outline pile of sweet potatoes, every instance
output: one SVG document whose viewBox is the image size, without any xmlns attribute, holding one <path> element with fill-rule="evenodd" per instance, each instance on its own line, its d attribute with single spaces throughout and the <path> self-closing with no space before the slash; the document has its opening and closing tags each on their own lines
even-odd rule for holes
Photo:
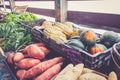
<svg viewBox="0 0 120 80">
<path fill-rule="evenodd" d="M 38 43 L 34 44 L 31 44 L 27 46 L 23 49 L 23 52 L 10 53 L 7 58 L 8 63 L 14 67 L 18 80 L 49 80 L 54 76 L 59 73 L 59 72 L 61 69 L 61 67 L 63 63 L 62 60 L 63 62 L 63 58 L 61 57 L 56 57 L 48 60 L 44 60 L 46 56 L 50 51 L 47 49 L 43 43 Z"/>
</svg>

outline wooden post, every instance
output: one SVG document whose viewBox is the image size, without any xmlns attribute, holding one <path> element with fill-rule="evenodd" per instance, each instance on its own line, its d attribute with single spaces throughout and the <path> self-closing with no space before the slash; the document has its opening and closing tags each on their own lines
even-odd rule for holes
<svg viewBox="0 0 120 80">
<path fill-rule="evenodd" d="M 56 21 L 61 22 L 65 22 L 67 18 L 67 0 L 55 0 L 55 17 Z"/>
<path fill-rule="evenodd" d="M 13 11 L 15 7 L 15 1 L 13 0 L 9 0 L 9 4 L 10 4 L 11 11 Z"/>
</svg>

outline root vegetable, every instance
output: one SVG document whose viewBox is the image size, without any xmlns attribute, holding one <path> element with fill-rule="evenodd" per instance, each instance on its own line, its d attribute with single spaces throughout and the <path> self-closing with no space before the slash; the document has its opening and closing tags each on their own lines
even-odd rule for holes
<svg viewBox="0 0 120 80">
<path fill-rule="evenodd" d="M 28 54 L 24 54 L 25 59 L 26 58 L 29 58 L 29 55 Z"/>
<path fill-rule="evenodd" d="M 28 47 L 30 46 L 26 46 L 23 50 L 23 52 L 27 53 Z"/>
<path fill-rule="evenodd" d="M 16 53 L 10 53 L 7 58 L 7 62 L 11 64 L 15 63 L 13 62 L 13 58 L 15 54 Z"/>
<path fill-rule="evenodd" d="M 106 78 L 100 75 L 93 73 L 87 73 L 82 75 L 81 75 L 78 80 L 108 80 Z"/>
<path fill-rule="evenodd" d="M 73 68 L 73 64 L 70 64 L 68 65 L 58 74 L 56 76 L 54 79 L 55 80 L 61 80 L 62 78 L 60 77 L 64 75 Z"/>
<path fill-rule="evenodd" d="M 92 69 L 84 68 L 83 69 L 82 74 L 88 73 L 92 73 L 94 71 Z"/>
<path fill-rule="evenodd" d="M 76 67 L 70 66 L 70 69 L 69 70 L 65 70 L 67 71 L 61 74 L 61 71 L 60 73 L 61 75 L 58 74 L 54 80 L 77 80 L 80 75 L 81 75 L 84 65 L 82 64 L 77 64 L 79 65 L 74 66 Z M 65 67 L 65 69 L 66 69 L 66 68 Z"/>
<path fill-rule="evenodd" d="M 28 48 L 30 45 L 34 45 L 38 47 L 44 47 L 46 45 L 42 43 L 33 43 L 35 44 L 31 44 L 27 46 L 23 49 L 23 52 L 27 53 Z"/>
<path fill-rule="evenodd" d="M 63 63 L 59 63 L 55 65 L 50 68 L 41 74 L 41 75 L 34 79 L 35 80 L 49 80 L 54 76 L 59 73 L 59 72 L 61 69 L 61 67 Z"/>
<path fill-rule="evenodd" d="M 40 63 L 40 60 L 39 59 L 29 58 L 24 58 L 26 59 L 23 59 L 19 62 L 18 62 L 17 66 L 20 68 L 24 69 L 28 69 Z"/>
<path fill-rule="evenodd" d="M 116 73 L 112 71 L 109 75 L 108 78 L 108 80 L 118 80 L 117 77 Z"/>
<path fill-rule="evenodd" d="M 26 80 L 24 78 L 26 71 L 27 70 L 18 70 L 16 74 L 17 78 L 20 80 Z"/>
<path fill-rule="evenodd" d="M 35 58 L 39 59 L 43 59 L 45 57 L 45 53 L 40 49 L 38 49 L 40 48 L 35 45 L 31 45 L 27 48 L 27 52 L 29 56 Z"/>
<path fill-rule="evenodd" d="M 24 57 L 23 53 L 19 52 L 16 52 L 13 59 L 14 62 L 18 62 L 24 58 Z"/>
<path fill-rule="evenodd" d="M 74 79 L 77 80 L 78 78 L 81 74 L 83 70 L 84 66 L 84 64 L 80 63 L 82 64 L 79 64 L 75 65 L 74 70 L 73 68 L 74 75 Z"/>
<path fill-rule="evenodd" d="M 43 43 L 36 43 L 33 45 L 37 45 L 39 47 L 44 47 L 46 45 Z"/>
<path fill-rule="evenodd" d="M 26 72 L 25 76 L 26 80 L 28 78 L 30 78 L 40 74 L 45 71 L 49 68 L 58 63 L 62 61 L 64 59 L 61 57 L 57 57 L 43 62 L 42 62 L 35 66 L 31 68 Z"/>
<path fill-rule="evenodd" d="M 46 56 L 50 51 L 45 47 L 40 47 L 40 48 L 45 54 Z"/>
</svg>

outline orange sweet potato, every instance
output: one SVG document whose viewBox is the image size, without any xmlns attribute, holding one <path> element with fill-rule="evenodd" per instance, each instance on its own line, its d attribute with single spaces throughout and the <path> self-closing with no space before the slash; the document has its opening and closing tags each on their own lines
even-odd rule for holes
<svg viewBox="0 0 120 80">
<path fill-rule="evenodd" d="M 35 44 L 31 44 L 27 46 L 23 49 L 23 52 L 27 53 L 28 47 L 31 45 L 35 45 L 39 47 L 42 47 L 46 45 L 42 43 L 33 43 Z"/>
<path fill-rule="evenodd" d="M 29 46 L 30 45 L 26 46 L 23 50 L 23 52 L 27 53 L 27 50 Z"/>
<path fill-rule="evenodd" d="M 34 43 L 34 45 L 37 45 L 39 47 L 45 46 L 45 44 L 43 43 Z"/>
<path fill-rule="evenodd" d="M 27 71 L 25 75 L 25 78 L 28 79 L 35 76 L 40 74 L 48 69 L 54 65 L 62 61 L 64 59 L 61 57 L 57 57 L 49 60 L 44 61 L 33 67 L 28 70 Z"/>
<path fill-rule="evenodd" d="M 17 66 L 20 68 L 24 69 L 28 69 L 40 63 L 40 60 L 38 59 L 30 58 L 26 58 L 24 59 L 23 59 L 17 63 Z"/>
<path fill-rule="evenodd" d="M 10 53 L 7 58 L 7 62 L 11 64 L 15 63 L 13 62 L 13 58 L 15 54 L 16 53 Z"/>
<path fill-rule="evenodd" d="M 18 70 L 16 74 L 17 78 L 20 80 L 26 80 L 24 78 L 26 71 L 27 70 Z"/>
<path fill-rule="evenodd" d="M 50 51 L 45 47 L 40 47 L 40 48 L 45 54 L 46 56 Z"/>
<path fill-rule="evenodd" d="M 15 62 L 18 62 L 24 58 L 24 57 L 23 53 L 19 52 L 16 52 L 13 58 L 14 63 Z"/>
<path fill-rule="evenodd" d="M 54 76 L 59 73 L 59 72 L 61 69 L 61 67 L 63 63 L 59 63 L 55 65 L 50 68 L 41 74 L 39 74 L 41 75 L 37 77 L 33 80 L 49 80 Z"/>
<path fill-rule="evenodd" d="M 31 57 L 39 59 L 43 59 L 45 57 L 45 53 L 40 49 L 39 48 L 38 46 L 34 45 L 30 45 L 27 50 L 28 55 Z"/>
</svg>

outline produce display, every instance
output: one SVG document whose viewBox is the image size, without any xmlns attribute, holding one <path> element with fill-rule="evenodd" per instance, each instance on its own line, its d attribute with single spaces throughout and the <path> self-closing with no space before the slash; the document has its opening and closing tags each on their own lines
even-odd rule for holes
<svg viewBox="0 0 120 80">
<path fill-rule="evenodd" d="M 19 80 L 27 80 L 25 79 L 34 80 L 49 80 L 54 76 L 59 73 L 59 72 L 61 69 L 61 67 L 63 63 L 62 60 L 63 62 L 63 58 L 61 57 L 55 57 L 51 59 L 45 59 L 45 57 L 48 53 L 49 54 L 50 51 L 47 49 L 43 43 L 34 43 L 36 44 L 31 44 L 27 46 L 23 49 L 23 52 L 19 52 L 11 53 L 8 55 L 7 60 L 10 65 L 11 66 L 13 67 L 15 72 L 18 79 Z"/>
<path fill-rule="evenodd" d="M 0 39 L 2 38 L 2 40 L 0 40 L 0 46 L 2 47 L 4 51 L 14 51 L 19 49 L 27 44 L 31 43 L 32 35 L 30 34 L 30 30 L 29 28 L 18 23 L 18 22 L 28 20 L 26 21 L 36 20 L 38 19 L 34 14 L 30 13 L 16 14 L 18 13 L 10 12 L 12 13 L 8 13 L 6 16 L 6 22 L 4 23 L 0 23 Z"/>
<path fill-rule="evenodd" d="M 42 32 L 43 30 L 43 35 L 45 35 L 49 38 L 54 40 L 55 41 L 59 44 L 66 44 L 71 47 L 78 50 L 82 50 L 81 49 L 93 55 L 94 54 L 101 52 L 103 52 L 108 49 L 112 47 L 113 45 L 114 44 L 120 41 L 120 36 L 118 35 L 119 34 L 112 31 L 108 31 L 103 34 L 99 34 L 94 32 L 92 29 L 88 29 L 78 28 L 74 26 L 72 22 L 64 22 L 66 23 L 55 22 L 53 23 L 49 21 L 43 21 L 41 25 L 36 27 L 36 26 L 33 28 L 40 29 L 41 26 L 43 28 Z M 100 44 L 99 47 L 98 49 L 98 44 Z M 94 48 L 94 53 L 93 51 L 93 46 Z M 90 50 L 91 48 L 92 50 Z"/>
<path fill-rule="evenodd" d="M 39 19 L 32 13 L 27 12 L 20 14 L 14 13 L 16 12 L 11 12 L 6 15 L 6 22 L 4 23 L 0 23 L 0 47 L 6 52 L 10 52 L 7 56 L 6 60 L 13 71 L 18 80 L 118 80 L 115 72 L 112 72 L 108 75 L 103 74 L 99 72 L 92 70 L 92 69 L 100 67 L 104 65 L 108 65 L 104 62 L 109 62 L 110 56 L 110 52 L 104 52 L 108 50 L 110 51 L 110 48 L 116 43 L 120 42 L 120 37 L 118 33 L 111 31 L 106 31 L 105 33 L 101 34 L 96 33 L 91 29 L 78 28 L 71 22 L 66 22 L 62 23 L 58 22 L 51 22 L 47 20 L 43 19 Z M 31 33 L 31 29 L 35 29 L 41 32 L 35 32 L 41 34 L 39 35 L 34 36 L 36 37 L 38 36 L 44 39 L 45 38 L 49 39 L 49 43 L 46 47 L 46 43 L 43 41 L 44 43 L 40 42 L 36 43 L 32 41 L 33 37 Z M 51 54 L 51 50 L 56 51 L 56 54 L 58 48 L 62 51 L 58 50 L 60 54 L 65 54 L 65 56 L 61 55 L 59 56 L 55 56 L 51 58 L 47 58 L 48 55 Z M 31 21 L 35 22 L 35 23 L 28 25 L 22 25 L 21 22 L 26 22 L 24 21 L 30 22 Z M 70 57 L 70 62 L 66 64 L 64 64 L 64 60 L 69 60 Z M 60 44 L 64 44 L 61 48 L 56 46 Z M 88 65 L 92 66 L 90 69 L 85 67 L 89 66 Z M 51 45 L 53 44 L 51 43 L 56 42 L 56 44 Z M 54 45 L 57 47 L 50 47 Z M 98 56 L 95 54 L 99 54 Z M 87 61 L 88 63 L 84 62 Z M 117 49 L 119 49 L 118 46 Z M 31 26 L 33 27 L 28 27 Z M 74 64 L 72 63 L 75 62 Z"/>
</svg>

